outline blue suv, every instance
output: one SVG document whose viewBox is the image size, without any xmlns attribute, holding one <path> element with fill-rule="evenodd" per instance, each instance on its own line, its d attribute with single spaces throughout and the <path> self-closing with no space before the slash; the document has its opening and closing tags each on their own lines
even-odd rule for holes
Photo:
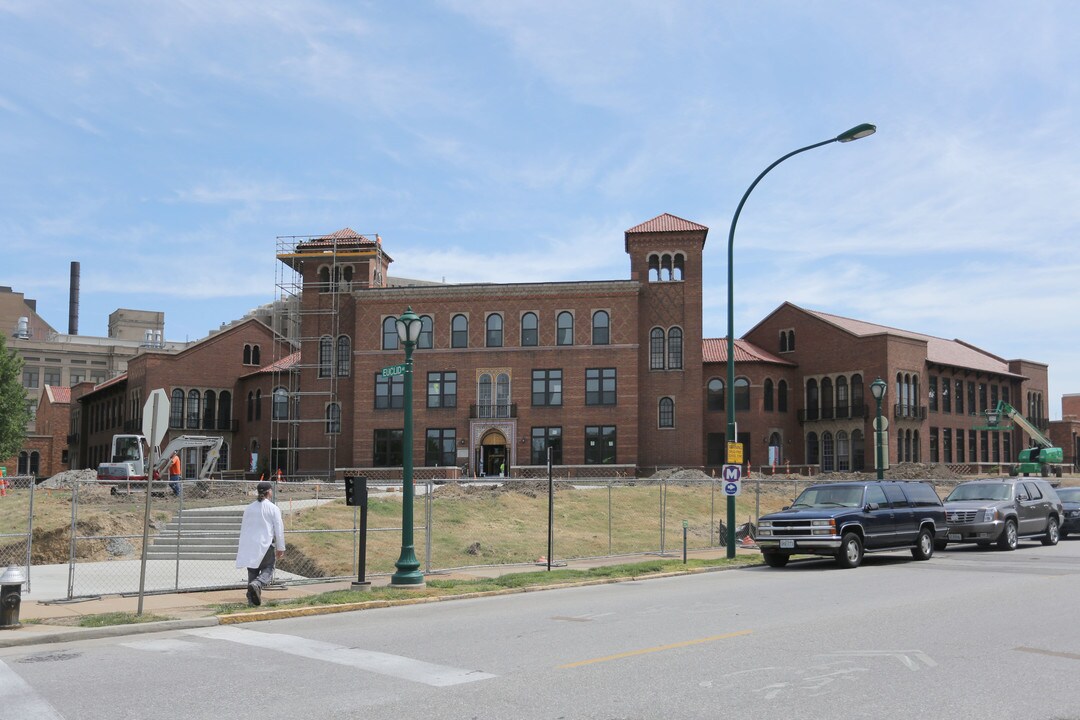
<svg viewBox="0 0 1080 720">
<path fill-rule="evenodd" d="M 841 568 L 855 568 L 861 564 L 864 553 L 909 548 L 915 560 L 927 560 L 933 555 L 935 542 L 947 539 L 946 515 L 943 504 L 931 485 L 921 482 L 864 481 L 813 485 L 805 489 L 791 506 L 780 512 L 761 516 L 756 540 L 766 564 L 772 567 L 784 567 L 792 555 L 816 555 L 833 556 Z"/>
</svg>

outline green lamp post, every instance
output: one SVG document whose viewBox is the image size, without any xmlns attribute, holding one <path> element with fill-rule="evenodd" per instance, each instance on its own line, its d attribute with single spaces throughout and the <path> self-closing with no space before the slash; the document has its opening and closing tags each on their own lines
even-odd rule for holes
<svg viewBox="0 0 1080 720">
<path fill-rule="evenodd" d="M 883 458 L 882 439 L 885 429 L 881 410 L 882 406 L 882 401 L 886 393 L 887 383 L 879 377 L 870 385 L 871 392 L 876 401 L 875 441 L 876 473 L 877 480 L 882 480 L 884 477 L 884 465 Z"/>
<path fill-rule="evenodd" d="M 422 320 L 409 308 L 395 321 L 399 338 L 405 349 L 403 454 L 403 483 L 402 542 L 400 555 L 395 565 L 397 569 L 391 578 L 390 585 L 397 587 L 423 587 L 425 583 L 423 574 L 419 569 L 420 564 L 415 555 L 414 538 L 413 431 L 412 391 L 413 387 L 413 364 L 412 355 L 421 332 Z"/>
<path fill-rule="evenodd" d="M 735 228 L 742 209 L 748 197 L 763 177 L 779 164 L 791 157 L 806 151 L 836 142 L 845 143 L 872 135 L 876 130 L 876 126 L 869 124 L 861 124 L 833 138 L 801 148 L 784 155 L 762 171 L 744 193 L 737 207 L 730 226 L 728 242 L 727 303 L 727 318 L 728 322 L 727 335 L 727 442 L 732 443 L 737 442 L 734 389 L 734 323 L 733 300 L 733 248 Z M 727 496 L 727 532 L 726 545 L 728 558 L 735 558 L 735 497 Z"/>
</svg>

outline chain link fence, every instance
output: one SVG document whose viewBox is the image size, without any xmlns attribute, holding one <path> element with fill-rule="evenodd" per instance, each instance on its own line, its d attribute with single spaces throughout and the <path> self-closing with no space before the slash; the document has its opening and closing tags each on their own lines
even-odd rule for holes
<svg viewBox="0 0 1080 720">
<path fill-rule="evenodd" d="M 31 541 L 33 530 L 35 484 L 35 475 L 17 475 L 15 476 L 0 476 L 0 573 L 7 567 L 13 565 L 22 567 L 26 576 L 25 588 L 29 592 L 31 579 Z"/>
</svg>

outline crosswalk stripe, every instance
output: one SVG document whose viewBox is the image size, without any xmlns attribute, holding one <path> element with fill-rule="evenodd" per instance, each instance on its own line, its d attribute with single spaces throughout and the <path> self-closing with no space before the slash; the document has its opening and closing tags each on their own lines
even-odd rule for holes
<svg viewBox="0 0 1080 720">
<path fill-rule="evenodd" d="M 293 655 L 347 666 L 379 674 L 438 687 L 443 687 L 493 678 L 493 674 L 441 665 L 396 655 L 341 646 L 330 643 L 285 634 L 267 633 L 226 626 L 186 630 L 192 635 L 268 649 Z"/>
<path fill-rule="evenodd" d="M 3 717 L 19 718 L 19 720 L 64 720 L 63 716 L 58 713 L 48 702 L 36 694 L 32 688 L 16 673 L 0 660 L 0 707 Z"/>
</svg>

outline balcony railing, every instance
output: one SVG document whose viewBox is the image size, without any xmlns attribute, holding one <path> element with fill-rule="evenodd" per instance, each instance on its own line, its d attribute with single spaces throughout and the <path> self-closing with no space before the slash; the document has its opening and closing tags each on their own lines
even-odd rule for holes
<svg viewBox="0 0 1080 720">
<path fill-rule="evenodd" d="M 505 403 L 497 404 L 476 404 L 470 405 L 470 419 L 503 418 L 516 418 L 518 414 L 517 411 L 517 404 Z"/>
<path fill-rule="evenodd" d="M 843 420 L 851 418 L 862 418 L 867 417 L 868 407 L 865 403 L 860 405 L 850 405 L 831 407 L 822 407 L 799 410 L 797 414 L 800 423 L 811 422 L 823 420 Z"/>
<path fill-rule="evenodd" d="M 926 417 L 926 407 L 921 405 L 899 404 L 894 404 L 894 418 L 901 419 L 909 419 L 924 420 Z"/>
</svg>

